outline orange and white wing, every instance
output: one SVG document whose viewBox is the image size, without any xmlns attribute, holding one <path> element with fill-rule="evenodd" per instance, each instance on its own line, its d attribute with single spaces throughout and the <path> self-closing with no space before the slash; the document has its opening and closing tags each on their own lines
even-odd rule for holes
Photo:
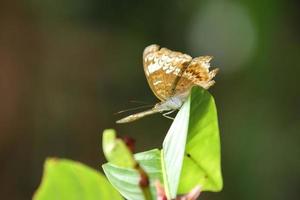
<svg viewBox="0 0 300 200">
<path fill-rule="evenodd" d="M 210 56 L 201 56 L 199 57 L 193 58 L 189 65 L 182 74 L 175 88 L 175 94 L 185 94 L 194 86 L 199 86 L 205 89 L 207 89 L 215 83 L 215 82 L 216 81 L 212 80 L 215 76 L 217 74 L 218 70 L 217 68 L 211 71 L 209 71 L 210 65 L 210 60 L 213 58 Z"/>
<path fill-rule="evenodd" d="M 192 60 L 192 57 L 186 54 L 180 52 L 172 51 L 166 48 L 161 48 L 157 45 L 151 45 L 146 47 L 143 54 L 143 62 L 145 74 L 149 85 L 154 94 L 162 101 L 163 101 L 174 95 L 175 90 L 174 90 L 180 78 Z"/>
</svg>

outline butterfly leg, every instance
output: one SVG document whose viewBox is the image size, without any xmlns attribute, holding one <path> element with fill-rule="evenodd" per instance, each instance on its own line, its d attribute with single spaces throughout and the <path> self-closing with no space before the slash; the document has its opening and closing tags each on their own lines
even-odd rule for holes
<svg viewBox="0 0 300 200">
<path fill-rule="evenodd" d="M 171 111 L 164 113 L 163 116 L 169 119 L 174 120 L 174 118 L 169 116 L 168 115 L 176 111 L 177 110 L 171 110 Z"/>
</svg>

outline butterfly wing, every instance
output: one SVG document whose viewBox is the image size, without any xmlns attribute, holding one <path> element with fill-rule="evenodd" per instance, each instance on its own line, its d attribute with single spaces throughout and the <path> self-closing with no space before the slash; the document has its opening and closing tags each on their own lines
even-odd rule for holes
<svg viewBox="0 0 300 200">
<path fill-rule="evenodd" d="M 197 57 L 192 60 L 189 64 L 189 65 L 183 72 L 175 88 L 175 94 L 186 94 L 193 86 L 197 85 L 202 87 L 205 89 L 207 89 L 215 83 L 213 79 L 218 71 L 218 69 L 215 69 L 211 71 L 209 71 L 210 65 L 209 61 L 213 58 L 210 56 L 200 56 L 202 57 Z"/>
<path fill-rule="evenodd" d="M 172 51 L 166 48 L 161 48 L 157 45 L 151 45 L 146 47 L 143 54 L 143 62 L 145 74 L 149 85 L 154 94 L 162 101 L 164 101 L 170 97 L 174 95 L 175 90 L 174 89 L 177 84 L 179 79 L 185 70 L 189 65 L 192 59 L 192 57 L 186 54 L 180 53 L 181 52 Z"/>
</svg>

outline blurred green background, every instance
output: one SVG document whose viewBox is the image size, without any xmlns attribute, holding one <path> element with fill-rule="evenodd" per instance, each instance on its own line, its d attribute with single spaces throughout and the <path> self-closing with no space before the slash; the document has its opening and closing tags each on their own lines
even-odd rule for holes
<svg viewBox="0 0 300 200">
<path fill-rule="evenodd" d="M 204 55 L 214 55 L 212 65 L 221 68 L 216 78 L 217 84 L 209 90 L 215 97 L 218 109 L 222 144 L 222 162 L 224 181 L 224 190 L 220 193 L 204 193 L 200 199 L 209 200 L 299 199 L 300 179 L 300 91 L 299 87 L 300 57 L 300 5 L 299 1 L 269 0 L 202 0 L 147 1 L 135 0 L 130 1 L 104 0 L 32 0 L 18 1 L 0 0 L 0 178 L 0 199 L 30 199 L 41 179 L 43 163 L 46 157 L 51 156 L 63 157 L 80 161 L 98 170 L 104 161 L 100 143 L 102 130 L 106 128 L 116 128 L 120 136 L 127 135 L 136 138 L 138 152 L 161 146 L 162 141 L 172 121 L 158 114 L 130 124 L 118 125 L 113 122 L 124 115 L 113 115 L 120 110 L 137 106 L 128 101 L 133 100 L 145 101 L 153 104 L 158 101 L 148 87 L 142 67 L 142 52 L 145 46 L 154 43 L 195 56 Z"/>
</svg>

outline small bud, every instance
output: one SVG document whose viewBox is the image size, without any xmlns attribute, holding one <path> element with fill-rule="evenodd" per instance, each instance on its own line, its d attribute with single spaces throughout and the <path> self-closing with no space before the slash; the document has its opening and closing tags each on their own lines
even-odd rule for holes
<svg viewBox="0 0 300 200">
<path fill-rule="evenodd" d="M 197 200 L 197 199 L 200 195 L 201 191 L 201 187 L 202 186 L 198 185 L 197 186 L 193 188 L 190 192 L 182 196 L 177 197 L 176 200 Z"/>
<path fill-rule="evenodd" d="M 156 181 L 155 184 L 155 186 L 157 194 L 157 200 L 167 200 L 167 196 L 166 196 L 164 188 L 159 181 Z"/>
<path fill-rule="evenodd" d="M 144 188 L 149 186 L 149 181 L 148 176 L 144 173 L 140 173 L 140 179 L 139 183 L 140 187 Z"/>
</svg>

